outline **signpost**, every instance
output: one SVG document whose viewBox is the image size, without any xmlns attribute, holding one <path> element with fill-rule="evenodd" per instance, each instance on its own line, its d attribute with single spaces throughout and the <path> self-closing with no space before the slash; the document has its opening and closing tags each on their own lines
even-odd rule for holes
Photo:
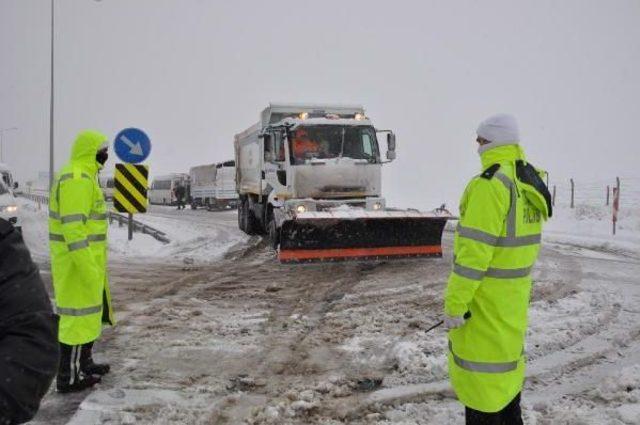
<svg viewBox="0 0 640 425">
<path fill-rule="evenodd" d="M 616 233 L 616 228 L 618 216 L 619 207 L 620 193 L 620 180 L 617 176 L 616 181 L 616 187 L 613 188 L 613 197 L 612 222 L 613 226 L 612 230 L 614 236 Z"/>
<path fill-rule="evenodd" d="M 148 165 L 137 165 L 149 156 L 151 149 L 151 143 L 149 138 L 142 130 L 135 128 L 128 128 L 119 132 L 114 141 L 114 149 L 116 154 L 125 164 L 120 163 L 116 164 L 116 170 L 114 178 L 114 207 L 117 211 L 128 213 L 128 239 L 132 241 L 133 233 L 133 213 L 145 213 L 147 210 L 148 198 L 147 194 L 149 169 Z"/>
</svg>

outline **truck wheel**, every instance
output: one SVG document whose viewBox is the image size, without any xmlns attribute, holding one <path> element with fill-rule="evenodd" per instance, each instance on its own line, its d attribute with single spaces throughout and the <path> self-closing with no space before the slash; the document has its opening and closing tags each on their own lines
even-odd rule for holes
<svg viewBox="0 0 640 425">
<path fill-rule="evenodd" d="M 244 203 L 244 230 L 247 234 L 252 235 L 256 235 L 259 231 L 259 226 L 255 217 L 251 209 L 249 200 L 247 199 Z"/>
<path fill-rule="evenodd" d="M 279 243 L 280 243 L 279 238 L 279 229 L 277 228 L 277 224 L 274 215 L 272 211 L 270 211 L 268 217 L 267 230 L 269 245 L 272 249 L 277 251 Z"/>
<path fill-rule="evenodd" d="M 246 232 L 245 227 L 245 221 L 244 216 L 245 212 L 244 208 L 245 200 L 241 199 L 238 203 L 237 207 L 238 213 L 238 228 L 244 232 Z M 209 207 L 209 211 L 211 211 L 210 206 Z"/>
</svg>

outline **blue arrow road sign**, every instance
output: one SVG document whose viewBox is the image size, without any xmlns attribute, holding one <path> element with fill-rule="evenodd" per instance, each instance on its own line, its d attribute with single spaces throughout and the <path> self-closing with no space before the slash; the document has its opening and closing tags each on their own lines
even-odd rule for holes
<svg viewBox="0 0 640 425">
<path fill-rule="evenodd" d="M 143 161 L 149 156 L 151 148 L 151 143 L 149 138 L 142 130 L 135 128 L 128 128 L 119 132 L 114 141 L 114 150 L 118 157 L 125 163 L 139 163 Z"/>
</svg>

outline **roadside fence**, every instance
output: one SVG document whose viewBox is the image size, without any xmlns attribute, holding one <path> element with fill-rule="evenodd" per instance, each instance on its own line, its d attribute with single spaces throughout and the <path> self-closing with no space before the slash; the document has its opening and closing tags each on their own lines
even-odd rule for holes
<svg viewBox="0 0 640 425">
<path fill-rule="evenodd" d="M 566 206 L 574 210 L 576 206 L 607 207 L 611 208 L 612 234 L 616 235 L 616 225 L 621 207 L 640 207 L 640 177 L 628 177 L 617 177 L 606 180 L 591 180 L 570 178 L 563 180 L 555 181 L 547 176 L 547 182 L 552 198 L 552 206 Z M 625 194 L 624 199 L 621 194 Z"/>
</svg>

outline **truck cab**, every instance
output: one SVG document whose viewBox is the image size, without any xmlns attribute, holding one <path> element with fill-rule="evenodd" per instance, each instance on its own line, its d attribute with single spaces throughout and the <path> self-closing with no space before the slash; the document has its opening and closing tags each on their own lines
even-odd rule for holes
<svg viewBox="0 0 640 425">
<path fill-rule="evenodd" d="M 282 105 L 272 104 L 261 114 L 261 122 L 236 136 L 237 188 L 240 195 L 239 212 L 239 226 L 248 233 L 267 232 L 276 245 L 278 233 L 283 221 L 293 219 L 299 214 L 332 210 L 336 208 L 359 208 L 370 211 L 384 210 L 386 201 L 381 196 L 381 167 L 384 162 L 381 157 L 377 133 L 384 132 L 388 134 L 388 160 L 395 158 L 395 137 L 390 130 L 377 131 L 360 106 L 302 105 Z"/>
</svg>

